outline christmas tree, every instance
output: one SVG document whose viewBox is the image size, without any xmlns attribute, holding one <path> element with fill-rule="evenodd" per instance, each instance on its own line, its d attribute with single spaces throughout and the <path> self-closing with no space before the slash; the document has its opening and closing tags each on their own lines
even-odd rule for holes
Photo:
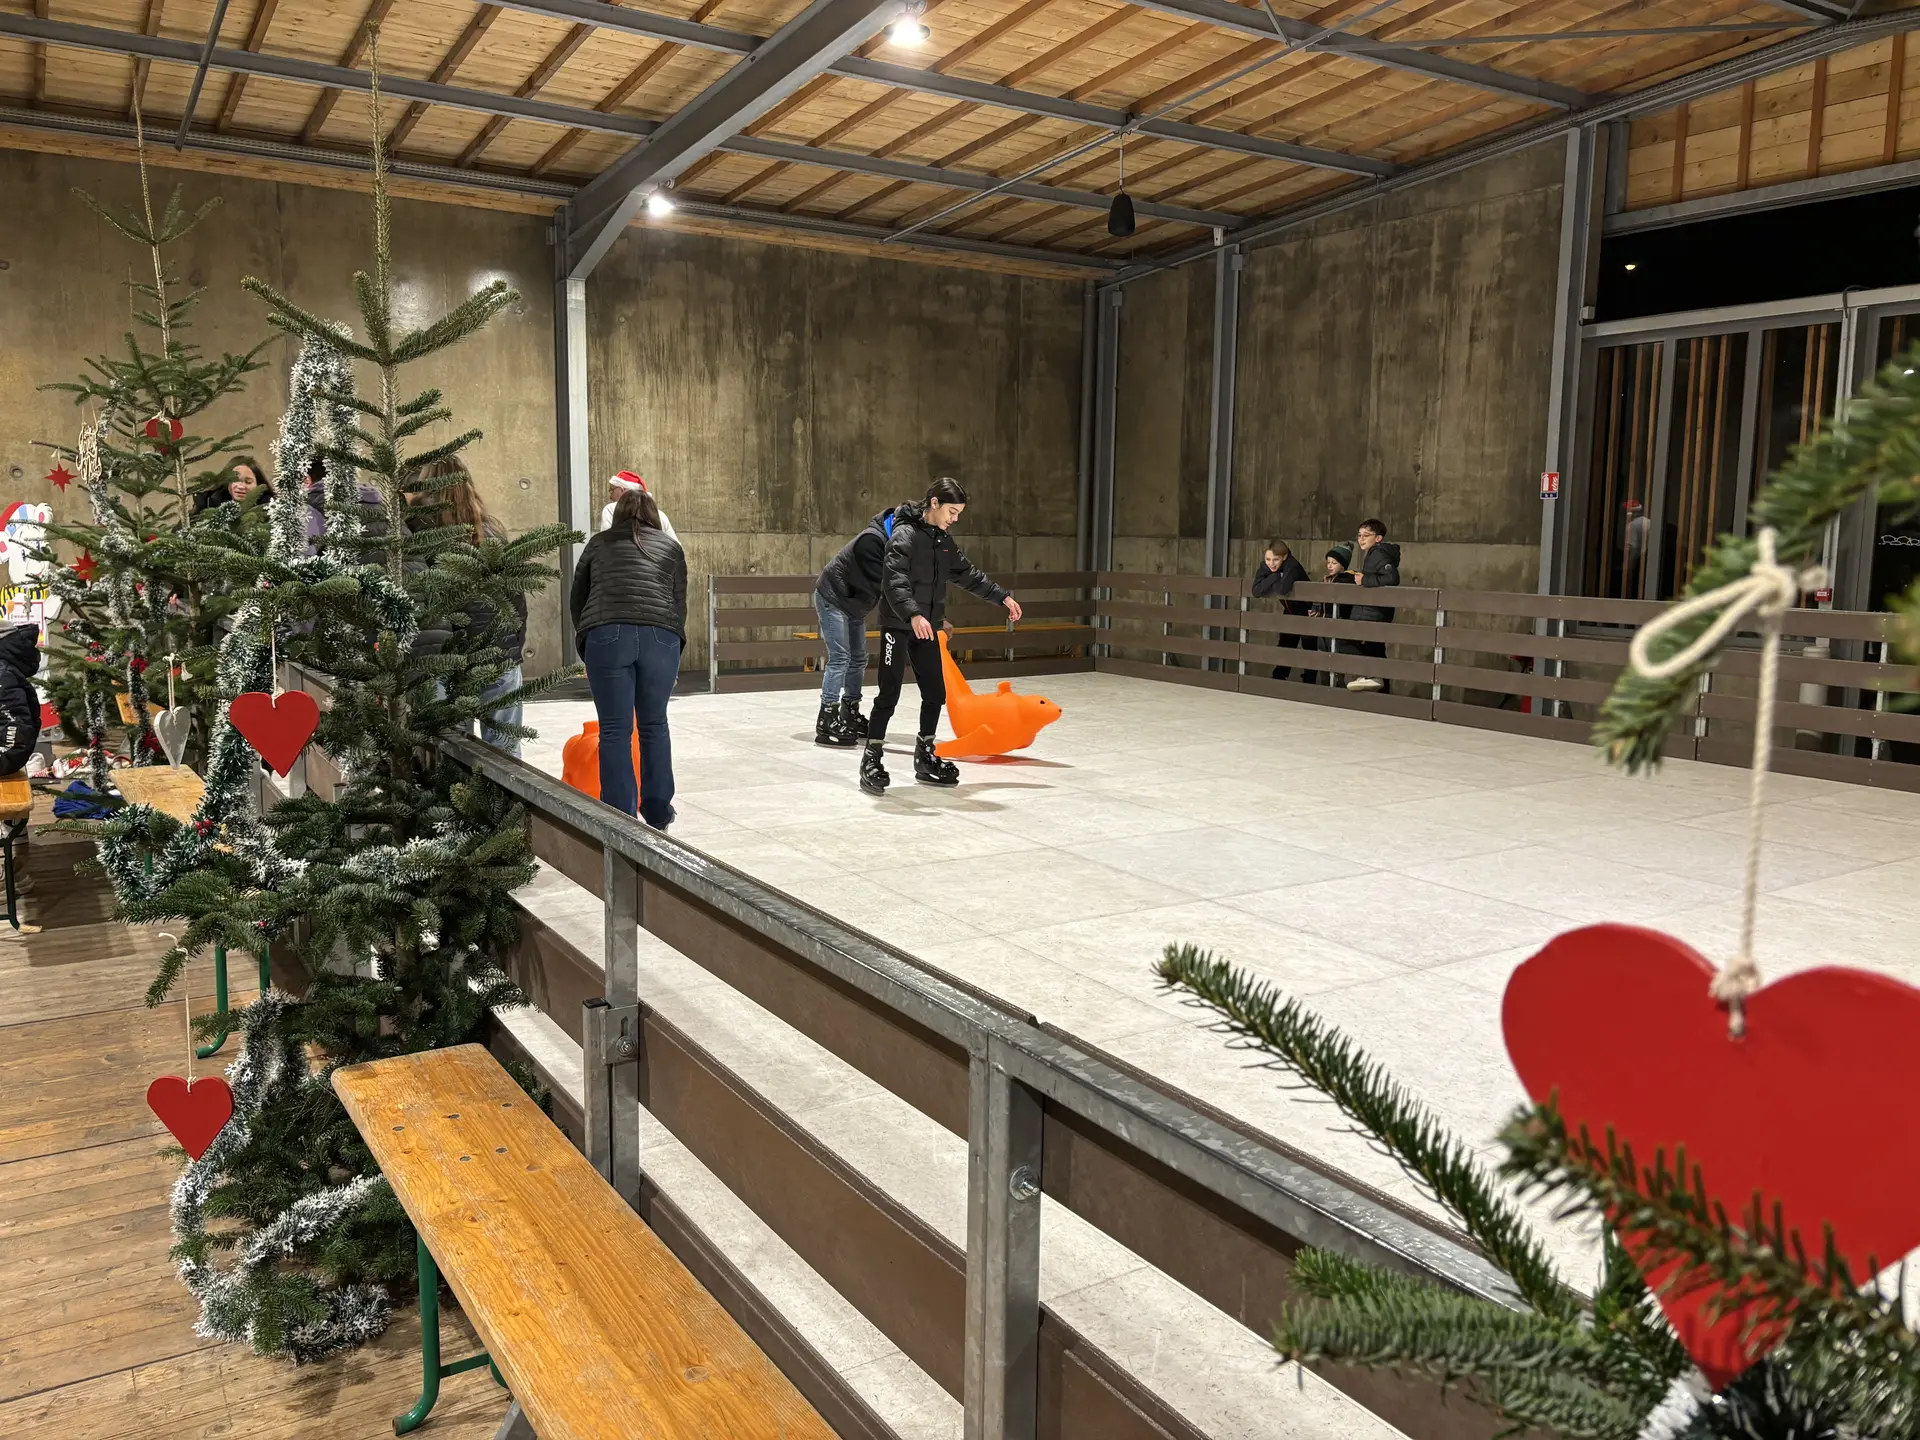
<svg viewBox="0 0 1920 1440">
<path fill-rule="evenodd" d="M 511 668 L 500 641 L 517 626 L 516 601 L 553 577 L 544 560 L 574 535 L 556 524 L 507 541 L 436 523 L 442 463 L 481 437 L 475 430 L 412 449 L 452 416 L 436 390 L 401 399 L 402 369 L 473 334 L 518 297 L 498 281 L 423 328 L 399 328 L 391 304 L 390 221 L 376 72 L 374 87 L 374 266 L 354 276 L 360 334 L 305 310 L 257 279 L 243 284 L 268 304 L 270 323 L 302 341 L 275 457 L 280 477 L 261 554 L 203 543 L 195 559 L 242 600 L 217 662 L 222 697 L 272 690 L 281 659 L 330 678 L 331 698 L 313 738 L 342 774 L 329 797 L 311 791 L 256 816 L 247 797 L 257 758 L 223 706 L 211 740 L 204 799 L 192 821 L 182 824 L 147 806 L 129 806 L 106 825 L 100 856 L 127 919 L 172 922 L 182 933 L 149 991 L 150 1004 L 165 999 L 189 956 L 219 942 L 232 952 L 296 954 L 314 980 L 299 999 L 273 991 L 237 1014 L 202 1018 L 203 1035 L 237 1025 L 246 1038 L 230 1073 L 236 1116 L 200 1159 L 187 1165 L 174 1191 L 175 1254 L 201 1306 L 204 1333 L 251 1342 L 258 1352 L 312 1359 L 379 1333 L 387 1321 L 390 1287 L 409 1285 L 416 1265 L 413 1235 L 327 1080 L 333 1067 L 473 1040 L 489 1008 L 518 1000 L 499 959 L 518 937 L 511 893 L 534 873 L 523 812 L 503 793 L 438 756 L 435 741 L 471 731 L 477 718 L 548 690 L 564 673 L 491 698 L 484 693 Z M 324 532 L 309 552 L 302 475 L 323 473 Z M 372 373 L 371 401 L 355 391 L 355 361 Z M 423 631 L 446 634 L 444 644 L 421 646 Z"/>
<path fill-rule="evenodd" d="M 214 671 L 216 645 L 236 602 L 200 558 L 206 549 L 258 549 L 258 526 L 240 524 L 239 506 L 201 504 L 201 497 L 225 484 L 249 429 L 206 428 L 216 405 L 241 391 L 267 341 L 241 354 L 206 355 L 187 336 L 203 291 L 184 287 L 167 262 L 166 251 L 191 233 L 219 205 L 216 197 L 189 214 L 176 186 L 156 220 L 137 112 L 140 207 L 118 209 L 80 191 L 75 192 L 109 227 L 146 249 L 152 280 L 128 280 L 134 311 L 121 354 L 93 357 L 81 379 L 45 387 L 70 392 L 86 414 L 75 446 L 57 445 L 56 484 L 78 478 L 89 508 L 85 519 L 47 525 L 47 538 L 65 542 L 74 557 L 51 570 L 51 588 L 61 603 L 61 620 L 50 631 L 49 695 L 68 735 L 87 740 L 95 789 L 106 788 L 109 737 L 124 724 L 134 764 L 160 758 L 152 726 L 153 699 L 164 703 L 169 687 L 158 679 L 172 670 L 172 700 L 195 717 L 186 759 L 200 764 L 218 700 Z M 132 721 L 123 721 L 114 694 L 125 694 Z"/>
<path fill-rule="evenodd" d="M 1702 1177 L 1659 1155 L 1646 1165 L 1608 1140 L 1570 1132 L 1550 1104 L 1521 1109 L 1500 1136 L 1507 1155 L 1500 1174 L 1520 1192 L 1556 1201 L 1561 1216 L 1604 1219 L 1603 1273 L 1590 1298 L 1561 1281 L 1543 1243 L 1469 1145 L 1447 1131 L 1403 1086 L 1341 1033 L 1268 985 L 1191 946 L 1169 946 L 1156 970 L 1162 980 L 1218 1014 L 1222 1030 L 1331 1100 L 1363 1134 L 1397 1161 L 1510 1281 L 1513 1304 L 1482 1298 L 1327 1251 L 1304 1249 L 1295 1257 L 1294 1282 L 1304 1297 L 1284 1306 L 1274 1341 L 1288 1359 L 1394 1368 L 1461 1389 L 1517 1428 L 1539 1428 L 1579 1440 L 1893 1440 L 1920 1432 L 1920 1336 L 1904 1322 L 1900 1296 L 1852 1273 L 1830 1244 L 1809 1254 L 1760 1199 L 1734 1223 L 1709 1200 Z M 1748 1333 L 1781 1324 L 1785 1338 L 1733 1383 L 1713 1394 L 1670 1329 L 1641 1274 L 1677 1263 L 1663 1294 L 1709 1288 L 1752 1305 Z M 1638 1263 L 1614 1237 L 1617 1230 L 1636 1235 Z"/>
</svg>

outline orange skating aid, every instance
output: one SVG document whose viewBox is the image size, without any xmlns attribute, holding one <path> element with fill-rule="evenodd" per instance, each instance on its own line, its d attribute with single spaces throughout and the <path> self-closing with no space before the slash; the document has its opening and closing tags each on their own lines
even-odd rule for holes
<svg viewBox="0 0 1920 1440">
<path fill-rule="evenodd" d="M 600 797 L 600 782 L 598 767 L 600 738 L 598 721 L 585 722 L 582 732 L 566 741 L 562 750 L 563 771 L 562 778 L 564 783 L 595 799 Z M 640 759 L 636 731 L 631 736 L 634 771 L 637 778 L 640 773 Z"/>
<path fill-rule="evenodd" d="M 1061 717 L 1061 707 L 1044 697 L 1013 693 L 1010 681 L 1001 681 L 995 693 L 975 693 L 963 677 L 949 651 L 947 637 L 943 632 L 939 637 L 947 698 L 947 717 L 956 738 L 936 744 L 936 754 L 943 758 L 979 758 L 997 756 L 1031 745 L 1040 730 Z"/>
</svg>

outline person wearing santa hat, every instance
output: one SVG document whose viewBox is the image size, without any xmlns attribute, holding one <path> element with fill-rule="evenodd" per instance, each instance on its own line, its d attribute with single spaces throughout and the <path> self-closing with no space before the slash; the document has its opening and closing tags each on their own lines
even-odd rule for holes
<svg viewBox="0 0 1920 1440">
<path fill-rule="evenodd" d="M 648 483 L 635 472 L 624 470 L 609 478 L 611 497 L 601 513 L 599 529 L 603 531 L 610 528 L 615 508 L 622 493 L 635 490 L 649 494 L 653 493 Z M 656 508 L 662 532 L 678 543 L 677 533 L 663 510 L 658 510 L 656 494 Z"/>
</svg>

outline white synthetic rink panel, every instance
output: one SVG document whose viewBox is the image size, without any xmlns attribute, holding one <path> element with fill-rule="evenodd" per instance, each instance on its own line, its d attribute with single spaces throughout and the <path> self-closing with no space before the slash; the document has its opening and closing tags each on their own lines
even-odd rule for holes
<svg viewBox="0 0 1920 1440">
<path fill-rule="evenodd" d="M 895 785 L 883 800 L 856 788 L 857 753 L 812 745 L 813 692 L 687 696 L 670 706 L 681 840 L 966 980 L 1377 1187 L 1426 1207 L 1396 1166 L 1345 1131 L 1336 1112 L 1228 1048 L 1199 1012 L 1159 990 L 1149 968 L 1165 944 L 1193 941 L 1261 974 L 1352 1034 L 1463 1135 L 1486 1148 L 1521 1095 L 1498 1034 L 1500 992 L 1511 970 L 1556 932 L 1602 919 L 1657 926 L 1722 961 L 1737 931 L 1748 772 L 1672 761 L 1657 776 L 1628 779 L 1577 745 L 1115 676 L 1086 674 L 1017 680 L 1016 688 L 1050 695 L 1066 712 L 1022 759 L 961 763 L 962 786 L 945 792 L 911 782 L 909 692 L 888 754 Z M 1920 984 L 1911 897 L 1920 890 L 1920 797 L 1776 774 L 1771 782 L 1757 955 L 1767 977 L 1828 962 L 1865 966 Z M 561 743 L 594 714 L 588 703 L 530 705 L 528 761 L 558 775 Z M 1558 1249 L 1577 1283 L 1592 1260 L 1589 1245 L 1567 1233 Z"/>
</svg>

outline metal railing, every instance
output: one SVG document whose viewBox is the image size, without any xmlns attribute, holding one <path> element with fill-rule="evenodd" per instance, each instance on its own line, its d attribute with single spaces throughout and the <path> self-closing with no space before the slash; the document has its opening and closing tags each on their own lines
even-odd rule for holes
<svg viewBox="0 0 1920 1440">
<path fill-rule="evenodd" d="M 641 1103 L 839 1292 L 963 1404 L 969 1440 L 1088 1433 L 1090 1393 L 1071 1379 L 1090 1372 L 1138 1421 L 1103 1430 L 1103 1440 L 1198 1437 L 1197 1430 L 1079 1336 L 1039 1301 L 1039 1196 L 1045 1194 L 1263 1335 L 1288 1291 L 1292 1253 L 1307 1244 L 1396 1267 L 1473 1294 L 1513 1304 L 1500 1273 L 1453 1233 L 889 946 L 584 796 L 548 775 L 473 741 L 454 741 L 442 752 L 521 801 L 539 858 L 603 899 L 605 955 L 597 964 L 528 913 L 512 970 L 531 1001 L 582 1044 L 586 1082 L 579 1140 L 596 1165 L 723 1298 L 738 1287 L 685 1221 L 644 1187 L 637 1115 Z M 639 997 L 639 930 L 645 929 L 969 1144 L 965 1254 L 848 1168 Z M 1492 1436 L 1498 1422 L 1421 1381 L 1357 1371 L 1332 1374 L 1333 1382 L 1422 1440 Z M 797 1360 L 795 1380 L 842 1434 L 877 1434 L 830 1371 Z M 806 1351 L 749 1293 L 736 1313 L 776 1359 Z"/>
</svg>

